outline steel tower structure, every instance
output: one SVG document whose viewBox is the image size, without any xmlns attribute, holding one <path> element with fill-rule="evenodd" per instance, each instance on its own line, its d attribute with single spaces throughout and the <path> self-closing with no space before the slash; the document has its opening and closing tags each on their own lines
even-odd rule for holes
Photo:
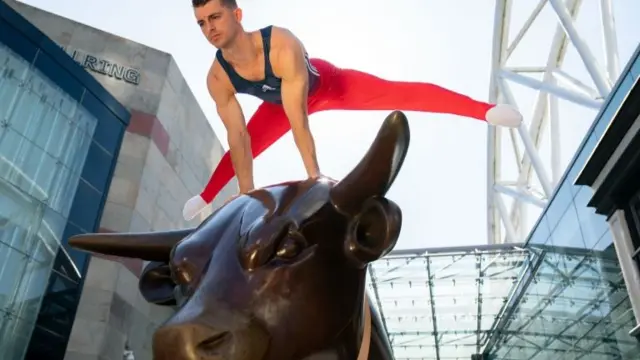
<svg viewBox="0 0 640 360">
<path fill-rule="evenodd" d="M 525 121 L 519 129 L 505 129 L 490 127 L 488 131 L 488 200 L 488 243 L 523 242 L 535 221 L 551 196 L 571 157 L 563 159 L 561 149 L 568 137 L 582 138 L 618 77 L 620 70 L 612 0 L 587 1 L 577 0 L 541 0 L 537 1 L 496 0 L 489 101 L 515 105 L 523 113 Z M 548 20 L 536 30 L 545 33 L 548 43 L 541 53 L 539 33 L 534 44 L 526 44 L 527 35 L 535 30 L 536 24 L 545 15 Z M 570 131 L 560 131 L 564 121 L 577 113 L 585 114 L 579 121 L 583 124 L 572 126 Z M 578 23 L 586 24 L 588 29 L 598 28 L 599 36 L 579 28 Z M 567 65 L 567 54 L 575 53 L 575 63 Z M 594 7 L 587 14 L 580 17 L 580 10 L 586 6 Z M 582 77 L 575 75 L 577 66 L 583 69 Z M 556 20 L 551 29 L 549 17 Z M 528 9 L 519 9 L 527 2 Z"/>
</svg>

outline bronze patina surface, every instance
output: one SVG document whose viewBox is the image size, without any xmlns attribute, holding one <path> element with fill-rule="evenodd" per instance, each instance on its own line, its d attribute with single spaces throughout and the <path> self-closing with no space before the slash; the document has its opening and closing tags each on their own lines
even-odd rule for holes
<svg viewBox="0 0 640 360">
<path fill-rule="evenodd" d="M 154 360 L 321 360 L 353 360 L 357 358 L 364 328 L 363 305 L 367 265 L 388 253 L 395 245 L 401 229 L 402 216 L 399 206 L 384 197 L 400 170 L 409 146 L 409 128 L 405 114 L 396 111 L 387 116 L 375 140 L 359 164 L 340 182 L 325 178 L 279 184 L 259 189 L 235 199 L 216 211 L 197 228 L 165 232 L 126 234 L 84 234 L 69 239 L 71 246 L 91 252 L 152 261 L 145 267 L 138 287 L 147 301 L 161 305 L 178 306 L 178 311 L 156 331 L 153 340 Z M 393 360 L 391 348 L 378 314 L 372 309 L 371 343 L 368 360 Z"/>
</svg>

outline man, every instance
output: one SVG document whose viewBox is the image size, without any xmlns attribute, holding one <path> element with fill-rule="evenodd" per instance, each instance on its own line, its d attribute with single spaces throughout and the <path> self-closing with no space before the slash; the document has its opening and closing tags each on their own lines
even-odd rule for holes
<svg viewBox="0 0 640 360">
<path fill-rule="evenodd" d="M 184 219 L 190 220 L 206 207 L 235 174 L 238 178 L 240 195 L 254 189 L 252 160 L 291 129 L 307 173 L 310 178 L 320 176 L 313 137 L 309 130 L 308 114 L 326 110 L 397 110 L 455 114 L 485 121 L 492 125 L 518 127 L 523 117 L 514 109 L 504 105 L 494 105 L 478 101 L 435 85 L 426 83 L 389 81 L 355 70 L 338 68 L 324 60 L 309 58 L 303 44 L 288 30 L 270 26 L 258 31 L 246 32 L 241 24 L 242 12 L 235 0 L 192 0 L 196 19 L 206 38 L 218 50 L 207 77 L 208 90 L 216 104 L 218 113 L 226 128 L 230 151 L 224 155 L 203 192 L 187 201 L 183 210 Z M 238 92 L 256 96 L 264 101 L 247 124 L 240 106 L 235 96 Z"/>
</svg>

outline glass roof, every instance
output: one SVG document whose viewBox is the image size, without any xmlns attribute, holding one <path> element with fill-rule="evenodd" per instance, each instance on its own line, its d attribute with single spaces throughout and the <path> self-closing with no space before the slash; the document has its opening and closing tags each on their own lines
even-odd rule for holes
<svg viewBox="0 0 640 360">
<path fill-rule="evenodd" d="M 395 252 L 372 264 L 369 269 L 368 288 L 388 334 L 397 360 L 440 359 L 454 360 L 459 359 L 469 360 L 471 355 L 481 352 L 515 286 L 523 276 L 532 256 L 531 252 L 518 247 L 501 245 L 473 248 L 445 249 L 432 251 Z"/>
<path fill-rule="evenodd" d="M 558 359 L 604 360 L 615 359 L 636 359 L 640 351 L 640 343 L 627 334 L 636 325 L 613 245 L 603 251 L 589 251 L 573 248 L 545 246 L 536 246 L 530 248 L 537 258 L 529 269 L 524 281 L 529 284 L 515 300 L 513 310 L 507 312 L 501 325 L 501 330 L 488 346 L 492 355 L 501 360 Z"/>
<path fill-rule="evenodd" d="M 532 246 L 525 249 L 512 245 L 491 245 L 474 248 L 443 249 L 395 252 L 369 266 L 368 290 L 385 326 L 391 342 L 396 360 L 469 360 L 473 354 L 485 353 L 493 359 L 508 360 L 546 360 L 567 359 L 596 360 L 633 359 L 640 351 L 640 343 L 628 335 L 635 322 L 613 245 L 603 251 L 589 251 L 581 249 L 550 246 Z"/>
</svg>

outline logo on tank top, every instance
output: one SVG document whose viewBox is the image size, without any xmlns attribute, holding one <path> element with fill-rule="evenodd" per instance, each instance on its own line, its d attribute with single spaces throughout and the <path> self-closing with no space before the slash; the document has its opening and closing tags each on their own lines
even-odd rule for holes
<svg viewBox="0 0 640 360">
<path fill-rule="evenodd" d="M 268 85 L 263 85 L 262 87 L 262 91 L 265 92 L 272 91 L 276 90 L 276 89 Z"/>
<path fill-rule="evenodd" d="M 319 72 L 311 62 L 311 61 L 307 52 L 305 52 L 304 55 L 305 61 L 308 71 L 312 74 L 316 76 L 320 76 Z"/>
</svg>

